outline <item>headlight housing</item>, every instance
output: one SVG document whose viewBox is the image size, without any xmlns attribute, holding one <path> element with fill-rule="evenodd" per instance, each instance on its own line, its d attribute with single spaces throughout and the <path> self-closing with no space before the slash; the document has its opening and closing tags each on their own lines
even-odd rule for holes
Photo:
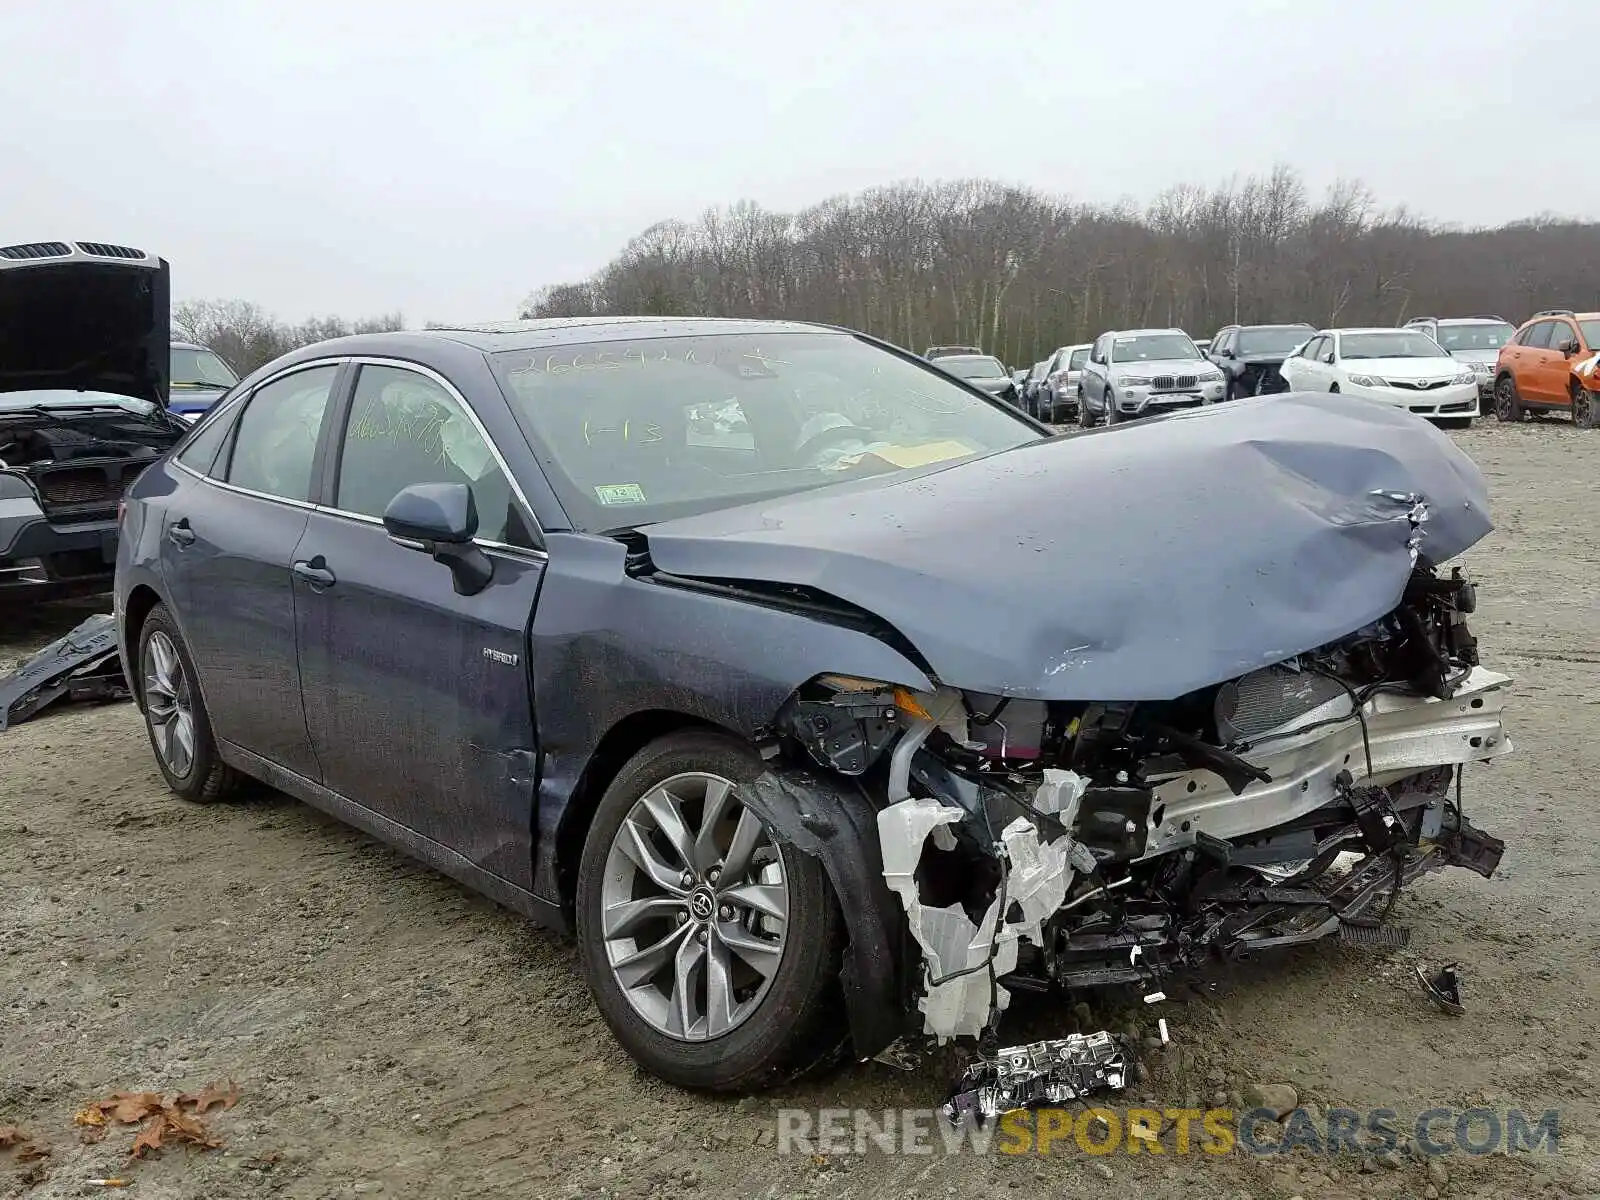
<svg viewBox="0 0 1600 1200">
<path fill-rule="evenodd" d="M 1348 377 L 1349 382 L 1355 386 L 1368 387 L 1383 387 L 1387 385 L 1381 379 L 1368 375 L 1351 373 Z"/>
<path fill-rule="evenodd" d="M 1151 378 L 1146 376 L 1124 375 L 1119 378 L 1117 382 L 1117 386 L 1126 387 L 1142 387 L 1151 385 Z"/>
<path fill-rule="evenodd" d="M 1457 375 L 1453 378 L 1452 383 L 1456 385 L 1476 384 L 1476 376 L 1471 370 Z"/>
<path fill-rule="evenodd" d="M 1204 383 L 1212 383 L 1221 381 L 1223 378 L 1222 372 L 1213 369 L 1200 372 L 1196 376 L 1197 382 Z"/>
</svg>

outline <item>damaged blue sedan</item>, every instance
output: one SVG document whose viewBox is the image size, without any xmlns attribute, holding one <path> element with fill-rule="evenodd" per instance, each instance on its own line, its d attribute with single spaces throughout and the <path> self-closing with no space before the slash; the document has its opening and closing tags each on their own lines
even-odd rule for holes
<svg viewBox="0 0 1600 1200">
<path fill-rule="evenodd" d="M 163 776 L 181 798 L 211 802 L 249 775 L 343 819 L 537 921 L 575 934 L 596 1003 L 621 1045 L 658 1077 L 689 1087 L 746 1092 L 846 1056 L 899 1056 L 921 1044 L 994 1034 L 1013 991 L 1149 984 L 1220 958 L 1327 938 L 1400 945 L 1406 932 L 1386 922 L 1399 890 L 1450 864 L 1492 875 L 1504 845 L 1466 820 L 1462 770 L 1511 750 L 1500 715 L 1511 679 L 1478 662 L 1472 581 L 1445 565 L 1490 531 L 1483 477 L 1449 439 L 1410 414 L 1344 397 L 1283 395 L 1062 437 L 915 356 L 849 331 L 792 323 L 637 318 L 564 320 L 350 337 L 297 350 L 247 377 L 127 494 L 115 576 L 121 654 Z"/>
</svg>

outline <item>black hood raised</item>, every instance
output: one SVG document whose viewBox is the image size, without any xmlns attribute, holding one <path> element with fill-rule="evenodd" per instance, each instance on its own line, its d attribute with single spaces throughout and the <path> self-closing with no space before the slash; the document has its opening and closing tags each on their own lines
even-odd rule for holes
<svg viewBox="0 0 1600 1200">
<path fill-rule="evenodd" d="M 170 350 L 170 292 L 168 263 L 134 248 L 98 243 L 45 242 L 0 247 L 0 392 L 58 389 L 107 392 L 143 399 L 164 407 L 167 400 Z"/>
<path fill-rule="evenodd" d="M 1052 439 L 950 465 L 652 525 L 643 529 L 655 567 L 670 574 L 720 581 L 758 581 L 810 587 L 872 612 L 904 633 L 945 684 L 991 694 L 1051 700 L 1166 700 L 1324 645 L 1376 621 L 1396 606 L 1412 570 L 1414 549 L 1438 564 L 1460 553 L 1491 531 L 1484 479 L 1470 459 L 1432 425 L 1392 406 L 1345 397 L 1290 392 Z"/>
</svg>

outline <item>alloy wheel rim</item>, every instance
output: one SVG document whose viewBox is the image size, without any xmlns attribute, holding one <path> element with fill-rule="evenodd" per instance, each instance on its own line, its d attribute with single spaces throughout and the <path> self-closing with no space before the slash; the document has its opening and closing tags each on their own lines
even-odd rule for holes
<svg viewBox="0 0 1600 1200">
<path fill-rule="evenodd" d="M 146 714 L 156 751 L 164 764 L 175 776 L 186 777 L 193 768 L 195 744 L 195 727 L 191 685 L 175 646 L 169 636 L 158 630 L 147 641 L 144 652 L 143 675 Z"/>
<path fill-rule="evenodd" d="M 1510 420 L 1513 410 L 1513 403 L 1509 381 L 1503 379 L 1497 386 L 1497 405 L 1496 416 L 1503 421 Z"/>
<path fill-rule="evenodd" d="M 679 1041 L 702 1042 L 727 1035 L 748 1020 L 764 1001 L 785 952 L 790 893 L 782 857 L 761 820 L 739 801 L 733 782 L 708 772 L 686 772 L 655 785 L 634 804 L 612 840 L 601 888 L 601 931 L 610 971 L 634 1011 L 656 1031 Z"/>
</svg>

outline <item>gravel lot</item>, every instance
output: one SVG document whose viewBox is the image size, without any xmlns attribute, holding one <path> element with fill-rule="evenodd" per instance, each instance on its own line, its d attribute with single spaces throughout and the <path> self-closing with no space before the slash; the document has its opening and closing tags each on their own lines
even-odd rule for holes
<svg viewBox="0 0 1600 1200">
<path fill-rule="evenodd" d="M 1596 1195 L 1600 1051 L 1596 1031 L 1600 857 L 1593 834 L 1600 778 L 1600 438 L 1562 423 L 1541 422 L 1458 434 L 1490 478 L 1499 530 L 1467 558 L 1482 586 L 1476 626 L 1486 662 L 1518 676 L 1509 722 L 1516 754 L 1467 775 L 1467 811 L 1510 846 L 1492 883 L 1460 871 L 1422 881 L 1398 910 L 1414 932 L 1408 951 L 1382 954 L 1330 945 L 1236 968 L 1212 994 L 1159 1005 L 1178 1039 L 1135 1092 L 1170 1107 L 1283 1080 L 1319 1106 L 1389 1107 L 1409 1116 L 1433 1106 L 1561 1109 L 1561 1154 L 1446 1158 L 1443 1176 L 1407 1159 L 1361 1171 L 1358 1158 L 1087 1157 L 1063 1142 L 1052 1156 L 779 1155 L 771 1144 L 777 1107 L 929 1107 L 941 1100 L 959 1060 L 946 1058 L 909 1075 L 865 1064 L 785 1093 L 737 1103 L 679 1093 L 640 1074 L 616 1047 L 590 1005 L 570 946 L 397 854 L 273 792 L 210 808 L 184 805 L 164 791 L 134 707 L 60 709 L 0 736 L 0 1122 L 21 1126 L 52 1151 L 35 1164 L 0 1149 L 0 1195 L 73 1196 L 103 1191 L 87 1179 L 124 1177 L 131 1195 L 202 1197 L 689 1195 L 1123 1195 L 1255 1197 Z M 132 1126 L 81 1143 L 72 1114 L 113 1091 L 188 1091 L 231 1077 L 243 1092 L 237 1107 L 205 1117 L 226 1146 L 128 1163 Z M 0 615 L 0 665 L 25 655 L 103 604 Z M 1461 962 L 1468 1013 L 1455 1021 L 1430 1009 L 1410 976 L 1413 963 Z M 1056 1003 L 1020 999 L 1007 1035 L 1048 1036 L 1064 1027 Z M 1096 998 L 1095 1022 L 1154 1019 Z"/>
</svg>

